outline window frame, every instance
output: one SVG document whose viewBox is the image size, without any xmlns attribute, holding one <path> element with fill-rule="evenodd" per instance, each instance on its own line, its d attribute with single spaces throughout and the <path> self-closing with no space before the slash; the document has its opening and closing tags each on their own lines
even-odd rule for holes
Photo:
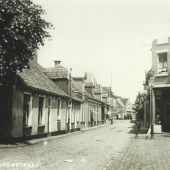
<svg viewBox="0 0 170 170">
<path fill-rule="evenodd" d="M 45 101 L 45 97 L 43 96 L 39 96 L 38 101 L 38 125 L 42 125 L 43 123 L 43 116 Z M 42 103 L 42 108 L 41 109 L 42 109 L 40 113 L 40 97 L 42 100 L 43 98 Z"/>
<path fill-rule="evenodd" d="M 23 126 L 26 127 L 30 126 L 31 122 L 30 121 L 31 114 L 32 104 L 32 97 L 31 93 L 28 93 L 24 92 L 23 105 Z M 28 110 L 27 111 L 25 109 L 25 96 L 29 96 L 29 101 L 27 101 L 28 103 L 27 104 L 27 108 Z M 28 113 L 26 115 L 25 111 Z"/>
<path fill-rule="evenodd" d="M 56 98 L 56 106 L 57 116 L 57 120 L 60 120 L 61 118 L 61 98 Z"/>
<path fill-rule="evenodd" d="M 158 60 L 158 74 L 164 74 L 168 73 L 168 52 L 159 52 L 158 54 L 157 52 Z M 165 56 L 164 56 L 160 56 L 164 54 L 166 54 L 166 63 L 164 60 Z M 161 58 L 162 57 L 162 60 L 164 61 L 160 62 Z"/>
</svg>

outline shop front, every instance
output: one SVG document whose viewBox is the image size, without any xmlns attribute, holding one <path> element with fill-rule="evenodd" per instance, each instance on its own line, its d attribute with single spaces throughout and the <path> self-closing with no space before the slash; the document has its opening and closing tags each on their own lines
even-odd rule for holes
<svg viewBox="0 0 170 170">
<path fill-rule="evenodd" d="M 161 125 L 161 128 L 162 132 L 170 132 L 170 86 L 168 89 L 168 87 L 166 88 L 158 88 L 154 89 L 155 95 L 155 125 Z"/>
</svg>

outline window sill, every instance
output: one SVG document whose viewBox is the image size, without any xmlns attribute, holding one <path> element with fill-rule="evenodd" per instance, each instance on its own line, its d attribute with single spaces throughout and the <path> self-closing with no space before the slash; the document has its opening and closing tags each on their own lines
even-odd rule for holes
<svg viewBox="0 0 170 170">
<path fill-rule="evenodd" d="M 45 127 L 45 125 L 43 124 L 38 124 L 38 127 Z"/>
<path fill-rule="evenodd" d="M 26 126 L 24 126 L 24 129 L 29 129 L 33 127 L 30 125 Z"/>
<path fill-rule="evenodd" d="M 32 130 L 32 126 L 24 126 L 24 130 Z"/>
<path fill-rule="evenodd" d="M 168 73 L 160 73 L 162 74 L 157 74 L 156 77 L 159 77 L 168 76 Z"/>
</svg>

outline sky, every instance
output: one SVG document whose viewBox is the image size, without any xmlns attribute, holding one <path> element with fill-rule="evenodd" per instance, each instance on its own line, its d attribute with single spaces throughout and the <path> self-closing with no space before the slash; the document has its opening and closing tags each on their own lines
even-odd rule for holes
<svg viewBox="0 0 170 170">
<path fill-rule="evenodd" d="M 72 68 L 72 76 L 84 76 L 85 71 L 93 73 L 96 78 L 97 82 L 103 86 L 111 86 L 114 93 L 125 98 L 130 98 L 131 102 L 134 102 L 137 94 L 143 89 L 142 85 L 145 78 L 145 72 L 151 68 L 151 47 L 153 39 L 158 39 L 162 42 L 166 42 L 170 34 L 170 0 L 86 0 L 32 0 L 36 3 L 41 5 L 46 11 L 45 19 L 52 23 L 55 29 L 49 30 L 52 37 L 52 41 L 46 41 L 44 46 L 39 48 L 38 57 L 38 61 L 42 66 L 46 68 L 54 66 L 54 60 L 62 60 L 62 65 L 68 68 Z"/>
</svg>

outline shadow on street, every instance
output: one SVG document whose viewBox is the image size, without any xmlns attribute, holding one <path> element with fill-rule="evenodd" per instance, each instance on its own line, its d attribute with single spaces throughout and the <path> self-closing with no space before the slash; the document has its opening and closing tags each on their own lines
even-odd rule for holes
<svg viewBox="0 0 170 170">
<path fill-rule="evenodd" d="M 131 123 L 134 125 L 130 128 L 132 128 L 129 132 L 129 133 L 134 134 L 136 134 L 138 130 L 138 128 L 135 120 L 131 120 Z"/>
</svg>

